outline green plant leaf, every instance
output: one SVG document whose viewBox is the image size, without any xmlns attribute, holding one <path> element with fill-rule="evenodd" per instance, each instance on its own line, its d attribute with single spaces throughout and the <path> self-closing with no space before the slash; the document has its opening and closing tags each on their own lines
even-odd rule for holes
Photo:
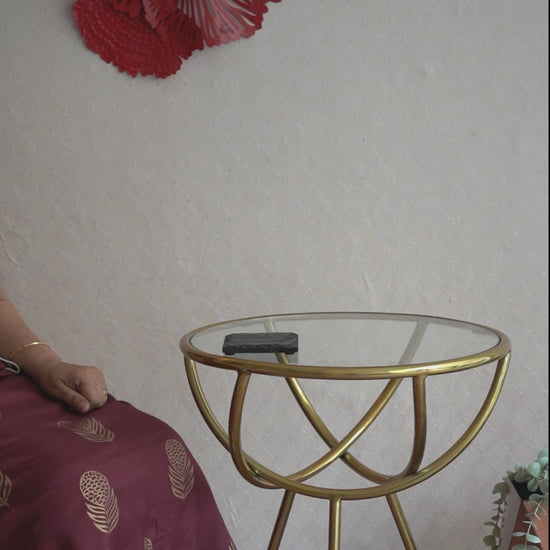
<svg viewBox="0 0 550 550">
<path fill-rule="evenodd" d="M 541 539 L 537 536 L 530 533 L 529 532 L 526 536 L 526 540 L 531 543 L 541 543 Z"/>
<path fill-rule="evenodd" d="M 542 501 L 548 505 L 548 468 L 549 458 L 548 449 L 543 449 L 538 453 L 536 461 L 530 462 L 524 466 L 520 463 L 516 463 L 513 471 L 508 469 L 502 482 L 497 483 L 493 488 L 492 494 L 501 496 L 493 502 L 495 514 L 484 524 L 492 528 L 492 534 L 483 538 L 484 544 L 494 550 L 499 550 L 500 526 L 502 519 L 503 507 L 506 503 L 506 496 L 510 490 L 509 480 L 519 483 L 524 483 L 531 494 L 529 500 L 532 512 L 526 516 L 530 520 L 522 522 L 527 526 L 527 532 L 521 531 L 514 532 L 513 536 L 526 539 L 524 543 L 515 545 L 511 550 L 541 550 L 532 544 L 540 544 L 540 538 L 530 533 L 533 518 L 539 518 L 538 511 L 542 515 L 548 513 L 541 505 Z"/>
<path fill-rule="evenodd" d="M 518 471 L 520 472 L 516 472 L 513 478 L 516 481 L 520 483 L 526 482 L 530 479 L 530 475 L 527 473 L 523 471 Z"/>
<path fill-rule="evenodd" d="M 537 477 L 540 474 L 541 470 L 541 465 L 536 461 L 527 464 L 526 467 L 527 472 L 533 476 Z"/>
<path fill-rule="evenodd" d="M 536 479 L 530 479 L 527 483 L 527 488 L 530 489 L 528 490 L 533 492 L 536 491 L 538 488 L 538 480 Z"/>
</svg>

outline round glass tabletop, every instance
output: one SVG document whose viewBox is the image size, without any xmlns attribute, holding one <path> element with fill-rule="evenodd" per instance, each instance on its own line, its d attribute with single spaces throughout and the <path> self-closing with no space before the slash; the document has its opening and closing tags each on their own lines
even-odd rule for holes
<svg viewBox="0 0 550 550">
<path fill-rule="evenodd" d="M 383 378 L 461 370 L 493 362 L 510 352 L 510 341 L 503 333 L 491 328 L 467 322 L 431 316 L 404 314 L 346 312 L 286 314 L 239 319 L 207 326 L 189 332 L 181 339 L 181 348 L 184 355 L 201 363 L 213 366 L 282 376 L 352 378 Z M 298 350 L 294 353 L 238 353 L 226 356 L 223 351 L 224 340 L 228 335 L 239 333 L 257 334 L 267 332 L 288 332 L 297 334 Z"/>
</svg>

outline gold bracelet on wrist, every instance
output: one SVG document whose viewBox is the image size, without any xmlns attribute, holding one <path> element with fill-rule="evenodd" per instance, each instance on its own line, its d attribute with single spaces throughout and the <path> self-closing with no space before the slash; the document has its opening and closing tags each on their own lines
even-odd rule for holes
<svg viewBox="0 0 550 550">
<path fill-rule="evenodd" d="M 23 345 L 21 346 L 12 353 L 7 359 L 11 361 L 14 358 L 16 354 L 28 347 L 38 345 L 43 345 L 47 346 L 51 348 L 51 347 L 48 343 L 41 341 L 35 341 Z"/>
</svg>

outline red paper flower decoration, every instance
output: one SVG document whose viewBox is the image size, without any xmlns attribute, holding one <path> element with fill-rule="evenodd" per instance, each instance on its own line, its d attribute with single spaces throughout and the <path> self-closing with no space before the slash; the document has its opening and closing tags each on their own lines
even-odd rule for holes
<svg viewBox="0 0 550 550">
<path fill-rule="evenodd" d="M 205 45 L 209 47 L 252 36 L 261 26 L 264 14 L 268 9 L 266 5 L 269 1 L 276 2 L 281 0 L 77 0 L 73 6 L 73 14 L 87 47 L 100 55 L 105 62 L 113 64 L 135 77 L 139 73 L 163 78 L 173 74 L 181 67 L 182 59 L 186 59 L 196 50 L 202 50 Z"/>
</svg>

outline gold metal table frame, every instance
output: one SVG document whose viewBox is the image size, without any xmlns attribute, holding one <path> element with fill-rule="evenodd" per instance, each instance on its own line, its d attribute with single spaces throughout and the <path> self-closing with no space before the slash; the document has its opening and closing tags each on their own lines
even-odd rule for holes
<svg viewBox="0 0 550 550">
<path fill-rule="evenodd" d="M 267 550 L 278 550 L 296 493 L 329 501 L 329 550 L 338 550 L 340 542 L 341 501 L 385 497 L 406 550 L 417 550 L 398 498 L 397 493 L 424 481 L 441 470 L 457 457 L 473 440 L 485 423 L 494 407 L 503 385 L 510 359 L 510 342 L 506 335 L 494 329 L 465 322 L 465 326 L 487 331 L 496 337 L 496 345 L 473 354 L 441 361 L 425 363 L 411 362 L 430 322 L 463 323 L 451 319 L 403 314 L 354 313 L 350 315 L 384 319 L 404 319 L 416 321 L 416 326 L 398 363 L 390 366 L 321 366 L 292 364 L 286 354 L 277 354 L 277 362 L 266 362 L 221 355 L 221 341 L 219 354 L 199 349 L 193 345 L 193 337 L 204 331 L 214 331 L 219 327 L 243 327 L 248 323 L 261 322 L 267 332 L 273 332 L 278 319 L 317 319 L 328 316 L 349 315 L 344 313 L 309 313 L 253 317 L 211 325 L 194 330 L 183 336 L 180 343 L 190 387 L 201 414 L 215 436 L 230 453 L 237 469 L 246 480 L 256 486 L 269 489 L 284 489 L 284 494 Z M 325 454 L 304 468 L 289 475 L 283 476 L 261 464 L 243 450 L 241 434 L 243 407 L 250 379 L 253 374 L 283 377 L 304 414 L 329 449 Z M 426 380 L 430 376 L 461 371 L 497 362 L 488 392 L 474 419 L 452 446 L 429 464 L 422 466 L 427 434 Z M 414 415 L 414 433 L 413 446 L 407 466 L 400 474 L 390 476 L 374 470 L 353 456 L 349 449 L 375 421 L 405 378 L 412 379 Z M 387 380 L 386 384 L 367 412 L 343 438 L 339 439 L 329 430 L 303 390 L 300 378 L 351 380 Z M 207 400 L 198 376 L 196 363 L 236 371 L 237 375 L 231 401 L 227 432 L 222 426 L 214 414 Z M 372 484 L 366 487 L 341 489 L 316 486 L 305 482 L 339 459 Z"/>
</svg>

